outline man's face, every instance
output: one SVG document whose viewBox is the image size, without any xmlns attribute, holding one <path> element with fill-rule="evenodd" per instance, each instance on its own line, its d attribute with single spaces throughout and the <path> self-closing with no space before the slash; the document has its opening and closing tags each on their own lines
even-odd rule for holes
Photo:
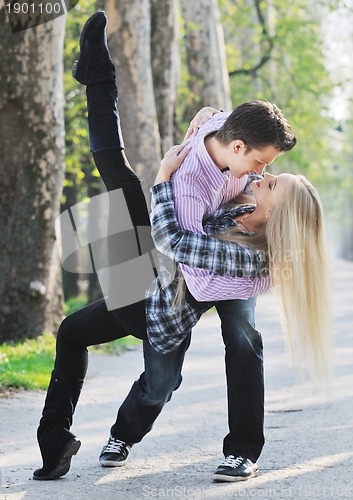
<svg viewBox="0 0 353 500">
<path fill-rule="evenodd" d="M 264 168 L 275 160 L 281 153 L 271 145 L 260 150 L 254 149 L 248 151 L 243 141 L 235 140 L 229 146 L 228 166 L 232 175 L 237 178 L 240 178 L 253 172 L 261 175 Z"/>
</svg>

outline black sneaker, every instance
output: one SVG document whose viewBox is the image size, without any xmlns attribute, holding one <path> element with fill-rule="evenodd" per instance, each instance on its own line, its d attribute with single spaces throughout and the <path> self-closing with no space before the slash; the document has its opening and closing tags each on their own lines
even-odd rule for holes
<svg viewBox="0 0 353 500">
<path fill-rule="evenodd" d="M 107 444 L 103 448 L 101 453 L 99 459 L 100 464 L 104 467 L 114 467 L 121 466 L 125 464 L 128 458 L 129 453 L 132 447 L 125 442 L 111 436 L 110 436 Z"/>
<path fill-rule="evenodd" d="M 217 482 L 225 482 L 240 481 L 244 481 L 250 478 L 255 477 L 259 475 L 259 470 L 257 464 L 252 462 L 250 459 L 244 458 L 241 456 L 228 455 L 225 459 L 221 464 L 216 470 L 213 476 L 213 480 Z"/>
</svg>

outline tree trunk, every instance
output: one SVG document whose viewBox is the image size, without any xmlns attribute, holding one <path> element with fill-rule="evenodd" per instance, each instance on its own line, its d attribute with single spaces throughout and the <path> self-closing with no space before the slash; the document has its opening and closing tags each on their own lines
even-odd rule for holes
<svg viewBox="0 0 353 500">
<path fill-rule="evenodd" d="M 90 199 L 106 191 L 101 180 L 98 178 L 92 175 L 92 171 L 89 169 L 85 169 L 85 181 L 87 185 L 87 194 Z M 88 280 L 88 284 L 87 295 L 88 303 L 91 303 L 102 298 L 103 296 L 100 284 L 96 272 L 87 275 Z M 88 209 L 88 230 L 96 225 L 97 219 L 97 212 Z M 89 234 L 88 236 L 89 241 L 91 241 Z"/>
<path fill-rule="evenodd" d="M 151 66 L 150 40 L 151 36 L 150 0 L 107 0 L 106 7 L 109 20 L 108 29 L 108 41 L 112 56 L 117 66 L 117 79 L 119 90 L 119 99 L 118 103 L 127 156 L 132 166 L 141 180 L 147 194 L 154 181 L 156 172 L 160 161 L 160 144 L 154 95 Z"/>
<path fill-rule="evenodd" d="M 0 341 L 37 337 L 45 331 L 54 331 L 61 317 L 62 290 L 58 283 L 60 272 L 57 248 L 55 241 L 54 222 L 58 213 L 64 167 L 63 77 L 63 41 L 66 17 L 60 17 L 55 20 L 31 29 L 13 34 L 1 7 L 0 12 L 0 155 L 2 162 L 0 166 L 0 195 L 1 199 L 0 224 L 2 231 L 2 244 L 0 248 Z"/>
<path fill-rule="evenodd" d="M 71 207 L 77 205 L 77 187 L 75 182 L 76 178 L 72 173 L 66 171 L 65 179 L 66 181 L 66 185 L 63 189 L 63 195 L 65 199 L 65 203 L 61 204 L 61 212 L 65 212 L 67 210 Z M 68 272 L 65 268 L 62 268 L 62 276 L 63 288 L 64 300 L 66 301 L 71 298 L 79 296 L 79 273 Z M 78 259 L 79 251 L 72 258 L 72 259 L 76 258 L 76 268 L 79 269 L 79 264 Z"/>
<path fill-rule="evenodd" d="M 152 69 L 154 91 L 161 142 L 161 150 L 162 156 L 174 143 L 173 133 L 176 93 L 179 77 L 179 55 L 177 33 L 177 4 L 176 0 L 151 0 L 151 47 Z"/>
<path fill-rule="evenodd" d="M 201 107 L 210 105 L 217 108 L 231 110 L 231 103 L 229 81 L 226 63 L 223 29 L 221 25 L 218 4 L 217 0 L 200 0 L 196 1 L 182 0 L 182 9 L 185 26 L 185 48 L 189 75 L 188 88 L 194 98 L 187 107 L 185 119 L 190 120 Z"/>
<path fill-rule="evenodd" d="M 353 202 L 351 198 L 347 199 L 344 205 L 345 222 L 342 231 L 342 235 L 340 253 L 341 257 L 348 260 L 353 261 Z"/>
</svg>

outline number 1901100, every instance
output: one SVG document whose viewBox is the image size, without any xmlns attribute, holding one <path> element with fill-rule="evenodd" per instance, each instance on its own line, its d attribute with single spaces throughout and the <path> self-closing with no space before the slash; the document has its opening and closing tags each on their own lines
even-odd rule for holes
<svg viewBox="0 0 353 500">
<path fill-rule="evenodd" d="M 52 3 L 28 3 L 24 2 L 22 3 L 16 2 L 12 4 L 6 4 L 6 8 L 9 14 L 44 14 L 42 13 L 49 14 L 59 14 L 62 10 L 62 5 L 60 2 Z"/>
</svg>

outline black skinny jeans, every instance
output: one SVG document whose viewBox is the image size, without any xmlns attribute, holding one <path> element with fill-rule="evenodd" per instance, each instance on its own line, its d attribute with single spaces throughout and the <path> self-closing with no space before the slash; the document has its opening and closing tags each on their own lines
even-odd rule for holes
<svg viewBox="0 0 353 500">
<path fill-rule="evenodd" d="M 146 338 L 145 302 L 141 301 L 118 309 L 107 311 L 106 300 L 102 299 L 74 313 L 64 319 L 58 331 L 56 352 L 55 367 L 63 372 L 69 382 L 84 379 L 87 370 L 88 360 L 87 346 L 101 344 L 130 335 L 142 339 Z M 127 162 L 124 152 L 119 149 L 112 149 L 94 153 L 94 160 L 108 192 L 122 188 L 132 221 L 133 226 L 149 226 L 150 222 L 145 197 L 141 187 L 140 181 Z"/>
</svg>

